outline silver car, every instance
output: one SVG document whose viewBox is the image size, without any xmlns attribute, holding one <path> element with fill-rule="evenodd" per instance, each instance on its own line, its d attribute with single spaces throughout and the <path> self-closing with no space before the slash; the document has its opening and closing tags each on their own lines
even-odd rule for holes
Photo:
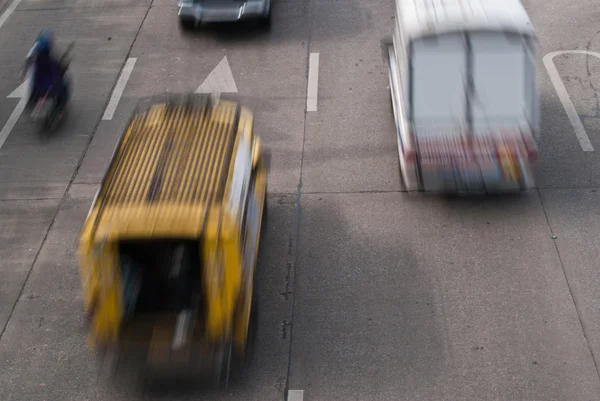
<svg viewBox="0 0 600 401">
<path fill-rule="evenodd" d="M 265 25 L 270 25 L 271 9 L 271 0 L 180 0 L 178 5 L 179 7 L 179 17 L 181 25 L 185 28 L 192 28 L 200 23 L 217 22 L 232 22 L 249 19 L 256 19 Z"/>
</svg>

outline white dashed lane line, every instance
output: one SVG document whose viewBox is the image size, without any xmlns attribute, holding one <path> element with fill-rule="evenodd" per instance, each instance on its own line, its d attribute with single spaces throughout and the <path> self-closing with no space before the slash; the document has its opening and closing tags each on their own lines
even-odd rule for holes
<svg viewBox="0 0 600 401">
<path fill-rule="evenodd" d="M 289 390 L 288 393 L 287 401 L 303 401 L 303 390 Z"/>
<path fill-rule="evenodd" d="M 126 85 L 129 79 L 135 65 L 137 58 L 130 57 L 127 61 L 122 71 L 118 81 L 113 91 L 111 98 L 103 116 L 102 120 L 112 120 L 117 107 Z"/>
<path fill-rule="evenodd" d="M 307 88 L 306 111 L 317 111 L 318 95 L 318 87 L 319 65 L 319 53 L 311 53 L 309 59 L 308 85 Z"/>
</svg>

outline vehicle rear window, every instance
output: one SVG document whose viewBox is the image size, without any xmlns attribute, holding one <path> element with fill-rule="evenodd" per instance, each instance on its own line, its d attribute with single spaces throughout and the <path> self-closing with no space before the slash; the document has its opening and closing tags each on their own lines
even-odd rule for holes
<svg viewBox="0 0 600 401">
<path fill-rule="evenodd" d="M 526 123 L 533 113 L 529 99 L 533 86 L 533 78 L 526 75 L 533 70 L 527 63 L 531 63 L 523 38 L 519 35 L 494 32 L 471 32 L 467 34 L 471 45 L 471 70 L 468 65 L 469 59 L 466 37 L 463 33 L 417 39 L 413 43 L 413 65 L 412 72 L 413 96 L 412 101 L 414 124 L 416 128 L 421 130 L 441 126 L 462 131 L 467 124 L 467 74 L 471 74 L 473 82 L 473 91 L 469 97 L 473 127 L 477 133 L 482 128 L 485 132 L 489 126 L 508 123 L 509 125 Z"/>
<path fill-rule="evenodd" d="M 466 114 L 465 88 L 466 80 L 466 50 L 464 37 L 460 34 L 418 39 L 413 42 L 413 64 L 412 71 L 414 124 L 419 125 L 426 124 L 447 123 L 451 121 L 458 123 L 464 122 Z"/>
<path fill-rule="evenodd" d="M 471 45 L 473 56 L 473 76 L 475 91 L 472 102 L 472 114 L 474 124 L 478 125 L 499 124 L 507 121 L 524 120 L 528 114 L 526 100 L 527 99 L 526 56 L 525 44 L 520 36 L 492 33 L 477 33 L 470 35 Z"/>
</svg>

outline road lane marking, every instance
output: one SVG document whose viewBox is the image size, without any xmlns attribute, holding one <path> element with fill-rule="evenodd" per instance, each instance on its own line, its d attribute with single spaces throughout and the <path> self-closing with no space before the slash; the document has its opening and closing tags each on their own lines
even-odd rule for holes
<svg viewBox="0 0 600 401">
<path fill-rule="evenodd" d="M 16 123 L 25 109 L 28 99 L 27 97 L 21 97 L 17 105 L 10 116 L 8 120 L 0 132 L 0 148 L 2 147 L 5 141 L 16 124 Z"/>
<path fill-rule="evenodd" d="M 26 80 L 10 94 L 6 98 L 19 98 L 20 100 L 2 129 L 0 132 L 0 148 L 1 148 L 19 119 L 21 115 L 25 109 L 29 98 L 29 93 L 28 89 L 30 76 L 29 72 Z"/>
<path fill-rule="evenodd" d="M 553 61 L 556 56 L 566 54 L 583 54 L 596 57 L 596 58 L 600 59 L 600 53 L 593 52 L 582 50 L 573 50 L 569 51 L 558 51 L 546 54 L 543 58 L 543 62 L 557 93 L 566 112 L 570 122 L 573 127 L 577 138 L 583 151 L 588 152 L 593 152 L 594 150 L 580 118 L 575 108 Z"/>
<path fill-rule="evenodd" d="M 319 53 L 311 53 L 309 58 L 309 62 L 308 83 L 307 89 L 306 110 L 309 111 L 317 111 L 318 95 L 318 86 L 319 64 Z"/>
<path fill-rule="evenodd" d="M 19 4 L 22 0 L 13 0 L 13 1 L 6 9 L 2 14 L 0 17 L 0 28 L 1 28 L 18 6 Z"/>
<path fill-rule="evenodd" d="M 229 63 L 226 56 L 224 56 L 217 66 L 216 66 L 198 88 L 195 93 L 200 93 L 211 94 L 216 102 L 219 98 L 221 93 L 237 93 L 238 91 Z"/>
<path fill-rule="evenodd" d="M 113 117 L 125 87 L 129 79 L 135 64 L 138 58 L 130 57 L 127 61 L 122 71 L 118 81 L 113 91 L 111 98 L 103 116 L 102 120 L 112 120 Z"/>
<path fill-rule="evenodd" d="M 288 390 L 288 396 L 287 401 L 303 401 L 303 390 Z"/>
</svg>

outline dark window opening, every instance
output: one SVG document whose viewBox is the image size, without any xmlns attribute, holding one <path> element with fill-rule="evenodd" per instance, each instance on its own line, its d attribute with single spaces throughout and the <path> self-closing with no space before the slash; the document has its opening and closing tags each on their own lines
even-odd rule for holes
<svg viewBox="0 0 600 401">
<path fill-rule="evenodd" d="M 202 300 L 200 243 L 196 241 L 170 240 L 158 240 L 154 241 L 125 241 L 120 243 L 119 256 L 123 291 L 124 315 L 125 320 L 144 314 L 176 314 L 184 310 L 203 309 L 199 307 Z"/>
</svg>

